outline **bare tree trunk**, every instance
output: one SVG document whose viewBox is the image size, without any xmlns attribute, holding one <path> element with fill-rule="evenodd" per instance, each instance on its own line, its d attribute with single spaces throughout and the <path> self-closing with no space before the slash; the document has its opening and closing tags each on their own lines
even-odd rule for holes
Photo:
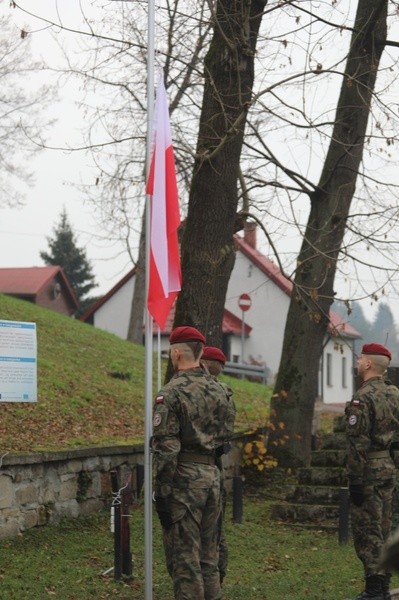
<svg viewBox="0 0 399 600">
<path fill-rule="evenodd" d="M 286 325 L 280 367 L 272 400 L 268 451 L 278 459 L 280 466 L 294 466 L 308 463 L 310 458 L 312 416 L 317 391 L 319 366 L 323 342 L 327 331 L 329 310 L 334 297 L 334 281 L 338 256 L 343 240 L 348 215 L 355 188 L 357 175 L 363 152 L 368 120 L 380 59 L 386 39 L 387 0 L 359 0 L 354 30 L 337 108 L 335 123 L 331 140 L 318 188 L 311 196 L 311 209 L 300 253 Z"/>
<path fill-rule="evenodd" d="M 145 302 L 145 242 L 146 234 L 145 230 L 146 210 L 144 210 L 143 213 L 140 237 L 138 259 L 136 265 L 134 291 L 132 301 L 128 331 L 128 341 L 139 344 L 143 344 L 143 326 Z"/>
<path fill-rule="evenodd" d="M 176 307 L 175 325 L 191 325 L 200 329 L 206 337 L 208 344 L 220 345 L 222 338 L 222 320 L 227 287 L 235 258 L 233 239 L 238 200 L 237 186 L 243 137 L 249 107 L 251 102 L 254 77 L 254 58 L 259 28 L 267 0 L 218 0 L 216 10 L 213 37 L 205 61 L 205 82 L 196 157 L 190 192 L 188 212 L 181 247 L 183 283 Z M 169 367 L 166 378 L 170 379 L 171 371 Z"/>
</svg>

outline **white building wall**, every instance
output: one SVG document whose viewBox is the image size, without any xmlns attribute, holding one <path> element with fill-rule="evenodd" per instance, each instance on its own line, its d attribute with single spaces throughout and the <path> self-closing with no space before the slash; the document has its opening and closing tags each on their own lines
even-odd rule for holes
<svg viewBox="0 0 399 600">
<path fill-rule="evenodd" d="M 240 362 L 242 342 L 241 341 L 241 337 L 234 335 L 233 334 L 230 338 L 230 356 L 228 356 L 228 360 L 231 361 Z M 244 349 L 245 349 L 247 341 L 247 340 L 244 339 Z M 237 359 L 235 358 L 238 357 Z"/>
<path fill-rule="evenodd" d="M 259 362 L 264 361 L 272 373 L 268 383 L 272 384 L 280 362 L 286 317 L 290 299 L 288 295 L 273 282 L 266 278 L 264 273 L 256 266 L 241 252 L 237 252 L 235 265 L 229 283 L 226 298 L 226 308 L 235 315 L 241 319 L 242 312 L 238 305 L 238 301 L 241 294 L 246 293 L 250 295 L 252 302 L 251 308 L 244 315 L 245 322 L 252 327 L 251 335 L 244 341 L 244 361 L 249 362 L 250 355 Z M 237 337 L 233 348 L 237 349 L 241 361 L 241 340 Z"/>
<path fill-rule="evenodd" d="M 131 277 L 128 281 L 107 300 L 94 314 L 94 326 L 114 334 L 124 339 L 127 339 L 131 306 L 134 290 L 135 277 Z"/>
<path fill-rule="evenodd" d="M 323 402 L 327 404 L 330 403 L 344 403 L 351 400 L 353 392 L 353 369 L 352 340 L 347 340 L 343 343 L 332 338 L 330 338 L 325 347 L 323 355 L 322 371 L 323 385 Z"/>
</svg>

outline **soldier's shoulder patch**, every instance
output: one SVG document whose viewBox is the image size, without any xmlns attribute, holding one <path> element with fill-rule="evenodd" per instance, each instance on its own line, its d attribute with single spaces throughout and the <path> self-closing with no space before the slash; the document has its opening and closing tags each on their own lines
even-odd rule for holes
<svg viewBox="0 0 399 600">
<path fill-rule="evenodd" d="M 154 428 L 159 426 L 160 425 L 162 421 L 162 417 L 160 413 L 155 413 L 153 419 L 153 426 Z"/>
<path fill-rule="evenodd" d="M 354 426 L 357 422 L 357 416 L 355 415 L 350 415 L 349 419 L 348 420 L 349 425 Z"/>
<path fill-rule="evenodd" d="M 155 403 L 158 404 L 163 404 L 164 402 L 164 396 L 162 395 L 158 395 L 155 400 Z"/>
</svg>

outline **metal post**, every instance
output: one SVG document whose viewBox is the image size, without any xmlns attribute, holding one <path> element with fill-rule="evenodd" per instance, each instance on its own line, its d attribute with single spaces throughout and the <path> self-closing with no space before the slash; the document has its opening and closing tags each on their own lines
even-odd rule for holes
<svg viewBox="0 0 399 600">
<path fill-rule="evenodd" d="M 152 355 L 153 349 L 153 326 L 152 319 L 147 308 L 145 314 L 145 405 L 144 428 L 144 466 L 145 470 L 144 487 L 144 569 L 145 579 L 144 600 L 152 600 L 153 572 L 152 547 L 153 543 L 152 526 L 152 464 L 150 448 L 150 441 L 152 434 L 152 411 L 153 385 L 152 373 L 153 359 Z M 147 35 L 147 125 L 146 148 L 146 180 L 147 182 L 150 169 L 150 161 L 152 140 L 154 97 L 155 42 L 155 0 L 148 0 Z M 150 219 L 149 196 L 146 195 L 146 221 L 145 225 L 146 237 L 145 268 L 145 282 L 146 298 L 148 297 L 150 257 Z"/>
<path fill-rule="evenodd" d="M 242 523 L 243 511 L 243 482 L 241 476 L 234 475 L 233 478 L 233 522 L 240 524 Z"/>
<path fill-rule="evenodd" d="M 244 347 L 245 327 L 245 313 L 242 309 L 242 315 L 241 334 L 241 363 L 244 364 Z"/>
<path fill-rule="evenodd" d="M 121 565 L 122 576 L 125 578 L 132 578 L 132 554 L 130 550 L 130 527 L 129 520 L 130 516 L 129 512 L 129 508 L 131 501 L 131 490 L 130 488 L 131 480 L 130 478 L 127 485 L 121 492 Z"/>
<path fill-rule="evenodd" d="M 339 524 L 338 529 L 339 543 L 340 545 L 348 543 L 349 525 L 349 491 L 348 487 L 341 487 L 339 493 Z"/>
<path fill-rule="evenodd" d="M 118 496 L 119 489 L 117 472 L 113 470 L 110 472 L 111 476 L 111 481 L 114 497 L 112 505 L 114 509 L 114 579 L 119 581 L 122 577 L 122 559 L 121 536 L 121 504 L 120 499 Z"/>
</svg>

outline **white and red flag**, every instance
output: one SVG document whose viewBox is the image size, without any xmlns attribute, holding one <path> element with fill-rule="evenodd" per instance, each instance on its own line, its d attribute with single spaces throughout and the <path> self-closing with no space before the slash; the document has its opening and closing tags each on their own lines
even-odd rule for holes
<svg viewBox="0 0 399 600">
<path fill-rule="evenodd" d="M 161 77 L 158 86 L 156 97 L 154 116 L 153 150 L 147 184 L 147 194 L 151 196 L 150 203 L 150 267 L 147 304 L 149 312 L 160 328 L 164 328 L 168 315 L 176 297 L 181 288 L 181 271 L 177 230 L 180 224 L 180 217 L 174 156 L 172 144 L 168 105 L 163 77 Z"/>
</svg>

